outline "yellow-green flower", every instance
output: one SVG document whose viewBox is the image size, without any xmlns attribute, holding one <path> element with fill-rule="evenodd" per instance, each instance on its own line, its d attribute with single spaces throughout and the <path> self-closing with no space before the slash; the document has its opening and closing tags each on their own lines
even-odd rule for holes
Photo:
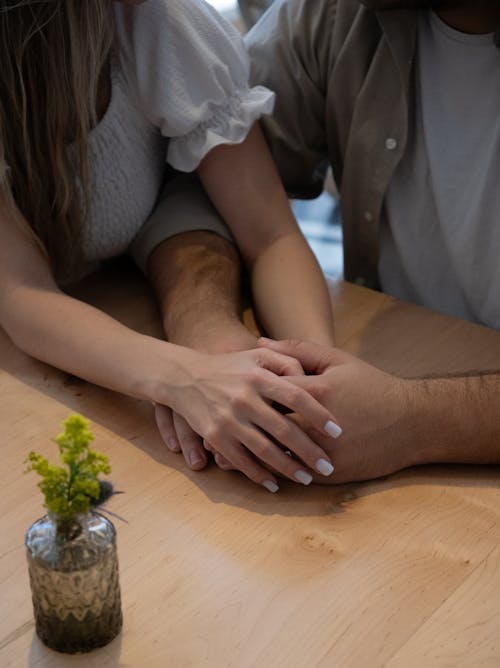
<svg viewBox="0 0 500 668">
<path fill-rule="evenodd" d="M 90 449 L 90 444 L 95 437 L 89 428 L 89 422 L 80 415 L 73 414 L 63 423 L 64 431 L 56 437 L 56 441 L 59 447 L 60 457 L 64 466 L 52 466 L 44 456 L 31 451 L 28 457 L 28 469 L 36 472 L 42 477 L 38 485 L 43 493 L 47 510 L 57 515 L 62 519 L 69 519 L 80 513 L 86 513 L 91 505 L 95 505 L 111 495 L 110 483 L 97 479 L 100 473 L 109 474 L 111 470 L 107 456 Z"/>
</svg>

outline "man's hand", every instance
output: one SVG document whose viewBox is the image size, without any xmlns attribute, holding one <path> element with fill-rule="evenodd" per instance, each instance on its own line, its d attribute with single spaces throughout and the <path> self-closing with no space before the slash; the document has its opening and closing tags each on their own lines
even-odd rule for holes
<svg viewBox="0 0 500 668">
<path fill-rule="evenodd" d="M 333 474 L 327 478 L 317 475 L 311 470 L 315 482 L 331 484 L 375 478 L 418 463 L 418 443 L 413 447 L 404 447 L 403 431 L 410 412 L 411 382 L 390 375 L 336 348 L 301 342 L 276 342 L 261 338 L 258 344 L 297 359 L 306 371 L 315 375 L 287 378 L 292 382 L 305 389 L 333 413 L 342 429 L 342 435 L 335 440 L 308 425 L 298 415 L 290 416 L 308 435 L 328 453 L 335 469 Z M 221 468 L 228 469 L 235 468 L 221 455 L 208 446 L 214 454 L 215 461 Z"/>
<path fill-rule="evenodd" d="M 338 441 L 331 442 L 318 432 L 304 425 L 312 439 L 327 451 L 336 470 L 328 480 L 316 477 L 317 482 L 339 483 L 380 477 L 413 465 L 433 463 L 472 463 L 479 464 L 500 463 L 500 375 L 496 370 L 489 373 L 440 378 L 402 379 L 386 373 L 338 349 L 300 342 L 277 342 L 260 338 L 259 345 L 297 359 L 305 370 L 316 375 L 288 379 L 308 391 L 336 416 L 343 432 Z"/>
<path fill-rule="evenodd" d="M 315 475 L 315 481 L 330 484 L 380 477 L 410 466 L 425 462 L 428 443 L 421 442 L 426 429 L 421 429 L 418 397 L 419 393 L 418 383 L 423 381 L 405 380 L 386 373 L 338 349 L 301 342 L 276 342 L 261 338 L 259 345 L 296 358 L 307 372 L 315 374 L 291 379 L 295 384 L 305 389 L 336 415 L 343 432 L 338 440 L 332 441 L 316 430 L 309 427 L 299 418 L 295 419 L 311 438 L 327 451 L 336 470 L 329 479 Z"/>
</svg>

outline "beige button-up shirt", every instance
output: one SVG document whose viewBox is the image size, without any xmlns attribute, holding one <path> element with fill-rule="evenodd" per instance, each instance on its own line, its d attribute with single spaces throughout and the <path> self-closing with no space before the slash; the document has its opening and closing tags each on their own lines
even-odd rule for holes
<svg viewBox="0 0 500 668">
<path fill-rule="evenodd" d="M 377 272 L 379 229 L 383 200 L 393 172 L 405 149 L 407 134 L 411 73 L 416 41 L 417 16 L 415 10 L 395 10 L 375 12 L 366 9 L 356 0 L 277 0 L 262 19 L 245 38 L 252 64 L 252 83 L 262 83 L 277 93 L 275 113 L 264 120 L 264 128 L 283 181 L 289 194 L 296 197 L 315 197 L 322 191 L 326 167 L 331 164 L 340 196 L 343 221 L 345 279 L 375 288 L 378 284 Z"/>
</svg>

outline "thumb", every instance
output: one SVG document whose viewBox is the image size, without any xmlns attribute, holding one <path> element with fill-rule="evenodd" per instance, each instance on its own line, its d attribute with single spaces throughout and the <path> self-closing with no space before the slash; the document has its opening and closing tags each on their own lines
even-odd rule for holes
<svg viewBox="0 0 500 668">
<path fill-rule="evenodd" d="M 333 348 L 313 343 L 297 340 L 290 340 L 276 341 L 262 337 L 258 341 L 258 346 L 263 347 L 294 358 L 299 361 L 306 372 L 311 372 L 318 375 L 322 373 L 334 363 L 335 352 Z"/>
</svg>

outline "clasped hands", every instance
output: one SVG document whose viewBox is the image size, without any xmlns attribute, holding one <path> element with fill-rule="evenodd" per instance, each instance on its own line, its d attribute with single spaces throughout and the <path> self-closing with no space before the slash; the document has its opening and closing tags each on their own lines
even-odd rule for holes
<svg viewBox="0 0 500 668">
<path fill-rule="evenodd" d="M 159 404 L 155 404 L 155 417 L 161 436 L 171 451 L 182 452 L 190 469 L 201 470 L 208 464 L 207 451 L 212 452 L 216 464 L 223 469 L 236 469 L 271 492 L 278 491 L 280 475 L 306 485 L 313 481 L 324 484 L 332 484 L 378 477 L 418 463 L 418 449 L 404 446 L 404 423 L 412 412 L 412 381 L 390 375 L 336 348 L 297 341 L 275 341 L 260 338 L 255 349 L 212 356 L 217 374 L 214 386 L 224 378 L 227 408 L 223 413 L 210 416 L 222 429 L 213 428 L 202 437 L 203 426 L 190 416 L 181 404 L 175 411 Z M 273 401 L 285 407 L 286 414 L 279 413 L 272 405 Z M 218 414 L 217 397 L 216 398 L 214 412 Z M 193 405 L 198 398 L 192 394 Z"/>
</svg>

